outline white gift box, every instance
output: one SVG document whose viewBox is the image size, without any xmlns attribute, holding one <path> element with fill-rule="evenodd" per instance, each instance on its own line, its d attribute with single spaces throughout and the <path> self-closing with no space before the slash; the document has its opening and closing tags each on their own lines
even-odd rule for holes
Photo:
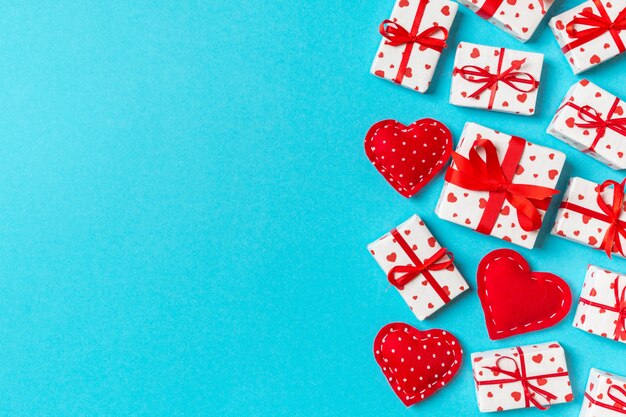
<svg viewBox="0 0 626 417">
<path fill-rule="evenodd" d="M 626 275 L 606 270 L 590 264 L 587 271 L 576 313 L 573 326 L 589 333 L 626 343 Z"/>
<path fill-rule="evenodd" d="M 481 412 L 490 412 L 532 407 L 545 408 L 551 405 L 572 401 L 573 397 L 564 350 L 558 342 L 551 342 L 542 344 L 520 347 L 507 348 L 475 353 L 471 355 L 474 380 L 478 405 Z"/>
<path fill-rule="evenodd" d="M 586 153 L 601 162 L 614 169 L 626 169 L 626 114 L 625 116 L 626 104 L 622 100 L 587 80 L 581 80 L 570 88 L 549 126 L 546 132 L 557 138 Z"/>
<path fill-rule="evenodd" d="M 623 26 L 626 21 L 626 0 L 589 0 L 551 19 L 549 25 L 575 74 L 585 71 L 622 53 L 626 50 L 626 30 L 605 30 L 613 23 L 620 22 Z"/>
<path fill-rule="evenodd" d="M 395 32 L 402 31 L 405 36 L 385 38 L 384 34 L 371 68 L 370 73 L 421 93 L 426 92 L 429 87 L 441 54 L 440 47 L 429 47 L 434 39 L 445 39 L 453 23 L 459 6 L 454 2 L 446 0 L 397 0 L 390 19 L 389 25 L 381 24 L 381 33 Z M 390 42 L 391 38 L 399 43 Z M 386 28 L 391 27 L 391 31 Z"/>
<path fill-rule="evenodd" d="M 624 417 L 626 414 L 626 377 L 620 376 L 607 372 L 592 368 L 589 377 L 579 417 Z"/>
<path fill-rule="evenodd" d="M 532 36 L 543 19 L 547 12 L 554 2 L 553 0 L 519 0 L 514 2 L 502 0 L 457 0 L 462 4 L 467 7 L 481 17 L 522 42 L 528 41 Z"/>
<path fill-rule="evenodd" d="M 453 263 L 451 257 L 446 249 L 442 248 L 424 223 L 417 215 L 413 216 L 390 232 L 368 245 L 369 251 L 387 276 L 389 280 L 398 290 L 400 294 L 418 319 L 423 320 L 468 289 L 468 284 Z"/>
<path fill-rule="evenodd" d="M 609 186 L 603 189 L 601 185 L 579 177 L 571 177 L 555 219 L 555 223 L 551 233 L 572 241 L 601 250 L 606 250 L 603 245 L 606 235 L 611 232 L 611 217 L 600 205 L 598 199 L 599 195 L 609 211 L 613 209 L 614 188 Z M 619 223 L 619 228 L 623 229 L 626 225 L 626 213 L 623 207 L 617 207 Z M 613 241 L 618 242 L 619 246 L 612 245 L 610 252 L 619 256 L 625 257 L 619 250 L 623 239 L 618 233 Z M 622 244 L 626 246 L 626 241 Z"/>
<path fill-rule="evenodd" d="M 470 190 L 449 181 L 451 171 L 457 167 L 454 161 L 446 174 L 446 179 L 436 207 L 435 212 L 440 218 L 519 245 L 528 248 L 533 248 L 540 229 L 525 231 L 520 222 L 517 210 L 502 193 L 495 192 Z M 512 136 L 474 123 L 467 123 L 461 136 L 456 153 L 468 158 L 477 140 L 488 139 L 496 149 L 499 165 L 512 177 L 511 184 L 540 186 L 550 189 L 555 189 L 565 161 L 565 155 L 558 151 L 531 143 L 521 138 Z M 541 201 L 535 201 L 537 212 L 542 220 L 551 200 L 548 198 Z M 488 212 L 494 212 L 494 204 L 497 216 L 489 220 Z"/>
<path fill-rule="evenodd" d="M 543 54 L 527 52 L 510 49 L 479 45 L 466 42 L 462 42 L 458 45 L 455 59 L 450 98 L 450 103 L 459 106 L 477 108 L 522 115 L 531 115 L 535 113 L 537 97 L 543 64 Z"/>
</svg>

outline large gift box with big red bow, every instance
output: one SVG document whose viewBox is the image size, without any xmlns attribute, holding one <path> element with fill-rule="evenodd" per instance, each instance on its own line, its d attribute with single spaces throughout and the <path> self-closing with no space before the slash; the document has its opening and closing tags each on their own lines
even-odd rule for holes
<svg viewBox="0 0 626 417">
<path fill-rule="evenodd" d="M 623 257 L 625 253 L 622 244 L 622 239 L 626 237 L 626 213 L 624 209 L 624 182 L 620 183 L 609 181 L 599 184 L 577 177 L 572 177 L 569 181 L 569 185 L 558 210 L 552 234 L 598 249 L 605 251 L 608 255 L 617 254 Z"/>
<path fill-rule="evenodd" d="M 467 123 L 453 157 L 453 162 L 445 175 L 445 182 L 435 212 L 441 218 L 492 236 L 529 248 L 533 247 L 552 196 L 558 193 L 555 189 L 565 161 L 565 155 L 558 151 L 531 143 L 519 137 L 513 136 L 473 123 Z"/>
<path fill-rule="evenodd" d="M 573 71 L 577 74 L 587 70 L 626 51 L 626 0 L 589 0 L 551 19 L 549 25 L 555 36 Z"/>
<path fill-rule="evenodd" d="M 620 376 L 607 372 L 592 368 L 590 372 L 584 397 L 579 417 L 624 417 L 626 414 L 626 377 Z"/>
<path fill-rule="evenodd" d="M 587 80 L 581 80 L 570 88 L 549 126 L 546 132 L 599 160 L 613 169 L 626 169 L 626 118 L 624 114 L 626 107 L 624 101 Z"/>
<path fill-rule="evenodd" d="M 438 243 L 425 224 L 416 214 L 368 246 L 369 251 L 387 276 L 389 281 L 398 291 L 418 319 L 423 320 L 432 314 L 469 288 L 468 284 L 454 264 L 450 253 Z"/>
<path fill-rule="evenodd" d="M 397 0 L 390 19 L 383 21 L 379 29 L 383 37 L 371 68 L 371 73 L 379 77 L 392 81 L 405 87 L 423 93 L 429 88 L 441 54 L 446 45 L 446 40 L 456 15 L 458 7 L 457 3 L 447 0 Z"/>
<path fill-rule="evenodd" d="M 545 409 L 550 405 L 572 401 L 573 397 L 564 350 L 558 342 L 535 345 L 500 349 L 485 352 L 473 353 L 471 357 L 477 399 L 480 412 L 490 412 L 532 407 Z"/>
<path fill-rule="evenodd" d="M 592 334 L 608 338 L 626 343 L 626 275 L 606 270 L 590 264 L 588 268 L 573 325 L 577 328 Z"/>
<path fill-rule="evenodd" d="M 500 48 L 463 42 L 458 45 L 455 59 L 450 96 L 450 103 L 455 105 L 523 115 L 531 115 L 535 113 L 538 92 L 543 64 L 543 54 L 521 51 L 505 48 Z"/>
<path fill-rule="evenodd" d="M 492 23 L 497 27 L 521 41 L 525 42 L 530 39 L 554 1 L 549 0 L 459 0 L 460 3 L 467 7 L 481 17 Z"/>
</svg>

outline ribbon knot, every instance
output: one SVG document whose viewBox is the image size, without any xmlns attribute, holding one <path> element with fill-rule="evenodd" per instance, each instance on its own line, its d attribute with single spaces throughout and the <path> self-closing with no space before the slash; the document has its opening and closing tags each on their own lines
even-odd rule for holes
<svg viewBox="0 0 626 417">
<path fill-rule="evenodd" d="M 444 248 L 441 248 L 432 256 L 424 260 L 422 264 L 418 265 L 394 266 L 388 273 L 388 279 L 391 284 L 399 290 L 403 290 L 405 285 L 413 280 L 426 271 L 435 271 L 442 270 L 453 264 L 453 255 Z M 448 255 L 447 259 L 443 259 L 447 255 Z"/>
<path fill-rule="evenodd" d="M 613 21 L 608 14 L 604 6 L 600 0 L 593 0 L 599 14 L 595 14 L 592 9 L 586 8 L 574 17 L 566 26 L 566 33 L 575 40 L 561 49 L 565 52 L 568 52 L 575 48 L 600 37 L 607 32 L 611 35 L 620 53 L 626 51 L 626 47 L 620 37 L 620 32 L 626 29 L 626 7 L 622 9 L 616 18 Z M 585 27 L 583 30 L 579 27 Z"/>
<path fill-rule="evenodd" d="M 393 46 L 398 46 L 412 43 L 416 43 L 426 48 L 429 48 L 441 52 L 447 46 L 446 41 L 449 34 L 447 29 L 443 27 L 434 25 L 426 29 L 419 34 L 413 35 L 401 25 L 391 20 L 384 20 L 379 27 L 380 34 L 387 39 L 386 44 Z M 443 37 L 436 37 L 440 32 Z"/>
<path fill-rule="evenodd" d="M 510 67 L 501 72 L 492 73 L 485 69 L 474 65 L 467 65 L 453 71 L 465 80 L 474 83 L 483 84 L 468 97 L 478 98 L 485 90 L 497 88 L 497 84 L 501 82 L 507 85 L 517 91 L 529 93 L 538 87 L 539 83 L 532 75 L 527 72 L 521 72 L 519 71 L 527 59 L 519 61 L 514 61 Z"/>
<path fill-rule="evenodd" d="M 615 339 L 619 340 L 624 332 L 626 332 L 626 284 L 622 289 L 620 294 L 619 287 L 619 276 L 617 276 L 613 284 L 616 303 L 615 307 L 618 314 L 618 317 L 616 325 L 616 329 L 614 335 Z"/>
<path fill-rule="evenodd" d="M 616 118 L 612 117 L 619 104 L 620 100 L 616 99 L 605 120 L 601 114 L 594 107 L 587 105 L 580 107 L 577 114 L 578 118 L 582 120 L 582 122 L 575 123 L 575 126 L 582 128 L 586 128 L 597 129 L 597 133 L 592 145 L 588 149 L 593 151 L 599 140 L 605 136 L 607 129 L 611 129 L 625 136 L 626 136 L 626 118 Z"/>
<path fill-rule="evenodd" d="M 626 238 L 626 224 L 619 218 L 623 210 L 624 196 L 624 187 L 626 183 L 626 178 L 620 184 L 612 180 L 608 180 L 601 184 L 598 189 L 597 198 L 597 203 L 600 208 L 607 218 L 609 225 L 602 241 L 601 247 L 610 259 L 613 251 L 624 255 L 621 238 Z M 613 188 L 613 198 L 610 204 L 606 202 L 602 196 L 602 192 L 611 187 Z"/>
<path fill-rule="evenodd" d="M 530 378 L 527 377 L 524 367 L 520 367 L 517 360 L 509 356 L 501 356 L 496 362 L 496 366 L 492 367 L 482 367 L 496 373 L 500 373 L 510 377 L 513 380 L 505 382 L 520 382 L 522 386 L 523 392 L 527 406 L 531 403 L 537 408 L 541 410 L 545 410 L 549 408 L 551 402 L 557 398 L 554 394 L 541 388 L 537 385 L 530 382 Z M 511 362 L 515 365 L 513 370 L 504 369 L 501 364 L 506 360 Z M 539 396 L 545 399 L 549 406 L 544 406 L 537 400 L 536 396 Z M 537 377 L 533 377 L 532 379 L 537 379 Z"/>
</svg>

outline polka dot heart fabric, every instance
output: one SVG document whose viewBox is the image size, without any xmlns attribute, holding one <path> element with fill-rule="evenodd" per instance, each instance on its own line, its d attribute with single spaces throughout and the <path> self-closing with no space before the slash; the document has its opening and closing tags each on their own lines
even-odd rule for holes
<svg viewBox="0 0 626 417">
<path fill-rule="evenodd" d="M 626 377 L 616 375 L 612 373 L 592 368 L 589 376 L 579 417 L 622 417 L 626 416 Z"/>
<path fill-rule="evenodd" d="M 581 80 L 572 86 L 566 95 L 548 128 L 547 133 L 571 145 L 597 160 L 616 170 L 626 169 L 626 103 L 619 98 L 587 80 Z"/>
<path fill-rule="evenodd" d="M 568 284 L 561 278 L 553 274 L 545 272 L 532 272 L 528 263 L 518 252 L 508 249 L 499 249 L 489 253 L 480 262 L 477 273 L 477 290 L 484 312 L 489 337 L 493 340 L 497 340 L 520 334 L 531 332 L 551 327 L 563 319 L 569 312 L 572 302 L 572 296 Z"/>
<path fill-rule="evenodd" d="M 414 195 L 424 186 L 442 169 L 449 159 L 452 151 L 452 137 L 448 128 L 437 120 L 426 118 L 417 121 L 408 126 L 393 120 L 384 120 L 373 125 L 367 133 L 364 144 L 366 154 L 374 166 L 396 191 L 408 198 Z"/>
<path fill-rule="evenodd" d="M 457 373 L 461 365 L 463 353 L 457 338 L 447 331 L 436 329 L 421 331 L 405 323 L 392 323 L 383 327 L 376 336 L 374 344 L 374 354 L 377 361 L 394 392 L 407 407 L 417 403 L 427 398 L 448 384 Z"/>
</svg>

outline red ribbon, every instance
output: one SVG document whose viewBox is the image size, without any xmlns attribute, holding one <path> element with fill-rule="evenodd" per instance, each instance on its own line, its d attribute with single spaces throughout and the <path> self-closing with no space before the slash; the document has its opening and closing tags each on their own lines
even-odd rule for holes
<svg viewBox="0 0 626 417">
<path fill-rule="evenodd" d="M 596 15 L 591 9 L 586 8 L 572 19 L 566 26 L 566 30 L 568 35 L 576 40 L 562 47 L 562 51 L 566 53 L 599 37 L 608 32 L 613 38 L 620 53 L 625 52 L 626 48 L 620 37 L 620 32 L 626 29 L 626 7 L 619 13 L 615 20 L 611 20 L 601 0 L 593 0 L 599 14 Z M 583 26 L 588 28 L 579 30 L 576 26 Z"/>
<path fill-rule="evenodd" d="M 524 139 L 512 136 L 506 153 L 500 165 L 495 145 L 488 139 L 479 139 L 474 142 L 467 158 L 454 151 L 452 155 L 455 167 L 450 166 L 445 175 L 445 181 L 466 189 L 477 191 L 489 191 L 489 196 L 485 209 L 476 231 L 486 234 L 490 234 L 496 222 L 505 199 L 516 209 L 519 223 L 523 230 L 530 231 L 537 230 L 541 227 L 542 219 L 538 209 L 547 210 L 552 196 L 559 191 L 546 187 L 528 184 L 513 184 L 512 181 L 526 143 Z M 478 153 L 479 148 L 486 152 L 484 161 Z"/>
<path fill-rule="evenodd" d="M 626 331 L 626 284 L 622 289 L 620 293 L 619 286 L 620 286 L 619 275 L 614 279 L 613 285 L 615 300 L 615 304 L 611 306 L 595 302 L 585 298 L 581 297 L 580 302 L 587 305 L 609 311 L 618 313 L 618 318 L 616 324 L 616 328 L 614 332 L 614 340 L 619 340 L 622 333 Z"/>
<path fill-rule="evenodd" d="M 391 20 L 384 20 L 380 25 L 379 30 L 382 36 L 387 39 L 386 44 L 393 46 L 398 46 L 410 43 L 416 43 L 426 48 L 434 49 L 440 53 L 447 46 L 446 41 L 448 37 L 448 31 L 446 28 L 439 26 L 433 26 L 416 35 L 413 35 L 406 30 L 403 26 Z M 439 32 L 443 33 L 443 37 L 441 39 L 433 36 Z"/>
<path fill-rule="evenodd" d="M 430 0 L 420 0 L 418 6 L 414 20 L 410 32 L 395 21 L 385 20 L 380 24 L 379 29 L 381 35 L 387 39 L 386 44 L 393 46 L 399 46 L 404 45 L 404 49 L 397 74 L 393 81 L 400 85 L 405 76 L 410 58 L 415 44 L 441 52 L 446 46 L 446 42 L 448 35 L 448 29 L 434 25 L 418 34 L 419 28 L 429 1 Z M 438 38 L 434 36 L 440 32 L 443 34 L 443 38 Z"/>
<path fill-rule="evenodd" d="M 479 385 L 496 385 L 519 382 L 522 384 L 525 401 L 525 407 L 532 405 L 541 410 L 545 410 L 549 408 L 550 402 L 558 398 L 554 394 L 541 388 L 536 384 L 531 383 L 530 380 L 544 379 L 556 377 L 568 376 L 568 372 L 562 372 L 540 375 L 529 377 L 526 372 L 524 353 L 520 347 L 515 348 L 519 355 L 519 362 L 511 356 L 503 356 L 497 359 L 495 367 L 482 367 L 496 373 L 502 373 L 512 379 L 505 379 L 482 381 L 475 381 Z M 501 363 L 505 360 L 513 362 L 514 367 L 513 371 L 502 368 Z M 548 402 L 548 406 L 542 405 L 535 397 L 540 396 Z"/>
<path fill-rule="evenodd" d="M 500 82 L 504 83 L 515 90 L 521 92 L 527 93 L 533 91 L 539 86 L 539 82 L 529 73 L 519 71 L 526 61 L 526 59 L 518 60 L 514 60 L 509 68 L 503 71 L 502 68 L 504 58 L 505 48 L 501 48 L 496 73 L 491 73 L 487 70 L 478 66 L 470 65 L 463 66 L 459 69 L 455 68 L 452 74 L 457 74 L 467 81 L 483 85 L 473 92 L 469 97 L 474 98 L 478 98 L 485 90 L 490 89 L 491 93 L 488 108 L 490 111 L 493 107 L 496 93 Z"/>
<path fill-rule="evenodd" d="M 421 274 L 427 281 L 445 304 L 451 301 L 446 292 L 440 285 L 430 272 L 444 269 L 453 263 L 452 258 L 439 262 L 443 257 L 447 255 L 447 250 L 442 248 L 429 258 L 422 262 L 411 248 L 411 247 L 397 230 L 393 229 L 391 233 L 394 238 L 413 263 L 413 265 L 401 266 L 394 266 L 388 273 L 388 279 L 391 284 L 400 290 L 408 283 L 417 277 Z M 397 278 L 395 274 L 404 274 Z"/>
<path fill-rule="evenodd" d="M 578 111 L 577 116 L 584 122 L 575 123 L 576 127 L 597 129 L 596 137 L 592 143 L 584 152 L 595 152 L 596 147 L 599 142 L 606 134 L 608 128 L 620 134 L 626 138 L 626 118 L 615 118 L 613 117 L 621 101 L 618 97 L 614 101 L 605 118 L 596 109 L 591 106 L 587 105 L 581 107 L 570 101 L 564 105 L 569 106 Z"/>
<path fill-rule="evenodd" d="M 476 11 L 477 15 L 486 20 L 490 19 L 495 15 L 497 11 L 504 1 L 505 0 L 486 0 L 483 4 L 480 9 Z M 539 6 L 540 4 L 542 14 L 546 14 L 544 0 L 538 0 Z"/>
<path fill-rule="evenodd" d="M 589 393 L 585 392 L 585 396 L 590 403 L 622 414 L 626 414 L 626 390 L 618 385 L 612 384 L 607 391 L 607 395 L 617 406 L 601 402 L 597 399 L 592 397 Z M 617 391 L 617 394 L 613 393 L 612 390 Z M 620 395 L 621 397 L 617 396 Z"/>
<path fill-rule="evenodd" d="M 625 256 L 620 238 L 626 238 L 626 222 L 619 219 L 623 210 L 624 196 L 624 187 L 626 183 L 626 178 L 621 183 L 611 180 L 607 180 L 600 185 L 597 192 L 597 203 L 602 212 L 600 213 L 582 206 L 569 202 L 562 202 L 560 208 L 568 209 L 583 215 L 608 223 L 609 225 L 602 241 L 601 247 L 610 259 L 613 251 L 619 253 L 623 256 Z M 609 187 L 613 187 L 613 198 L 610 204 L 604 201 L 601 193 Z"/>
</svg>

